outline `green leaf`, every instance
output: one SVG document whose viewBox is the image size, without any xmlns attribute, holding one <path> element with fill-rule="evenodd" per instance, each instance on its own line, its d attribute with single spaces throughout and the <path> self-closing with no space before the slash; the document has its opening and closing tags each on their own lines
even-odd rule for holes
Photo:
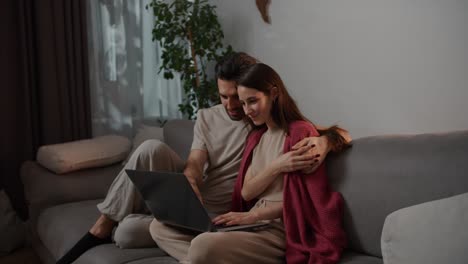
<svg viewBox="0 0 468 264">
<path fill-rule="evenodd" d="M 220 57 L 234 51 L 230 45 L 224 47 L 223 42 L 224 35 L 216 14 L 216 7 L 205 0 L 196 0 L 192 3 L 186 0 L 174 0 L 170 1 L 152 0 L 146 7 L 155 16 L 155 23 L 151 33 L 153 41 L 158 41 L 162 49 L 161 62 L 158 73 L 162 72 L 165 79 L 173 79 L 175 72 L 179 73 L 186 97 L 179 106 L 179 110 L 188 118 L 195 118 L 198 109 L 211 106 L 220 102 L 215 80 L 208 78 L 207 71 L 213 70 L 206 65 L 213 65 Z M 196 61 L 191 57 L 190 43 L 187 32 L 189 28 L 192 29 L 192 46 L 195 51 Z M 200 81 L 200 86 L 195 88 L 197 75 Z M 197 63 L 197 70 L 194 68 Z"/>
</svg>

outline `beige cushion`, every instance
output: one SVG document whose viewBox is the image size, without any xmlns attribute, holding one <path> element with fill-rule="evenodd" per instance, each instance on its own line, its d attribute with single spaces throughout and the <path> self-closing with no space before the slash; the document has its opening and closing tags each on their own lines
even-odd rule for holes
<svg viewBox="0 0 468 264">
<path fill-rule="evenodd" d="M 383 229 L 381 243 L 383 259 L 385 264 L 438 264 L 442 263 L 459 264 L 464 264 L 468 263 L 468 193 L 467 193 L 446 198 L 401 209 L 392 213 L 386 218 Z"/>
<path fill-rule="evenodd" d="M 125 137 L 114 135 L 108 135 L 91 139 L 75 141 L 66 143 L 43 146 L 39 148 L 37 155 L 37 162 L 43 166 L 56 173 L 61 174 L 88 168 L 100 167 L 112 164 L 124 160 L 127 156 L 131 147 L 130 141 Z"/>
<path fill-rule="evenodd" d="M 161 127 L 142 125 L 144 124 L 140 125 L 138 130 L 134 138 L 132 143 L 133 147 L 130 153 L 127 158 L 123 163 L 125 164 L 133 153 L 144 141 L 152 139 L 156 139 L 161 141 L 164 142 L 163 128 Z"/>
</svg>

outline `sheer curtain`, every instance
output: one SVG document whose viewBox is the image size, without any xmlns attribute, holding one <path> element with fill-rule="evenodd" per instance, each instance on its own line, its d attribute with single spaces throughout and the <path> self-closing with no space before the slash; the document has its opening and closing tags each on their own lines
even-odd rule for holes
<svg viewBox="0 0 468 264">
<path fill-rule="evenodd" d="M 182 117 L 177 108 L 182 99 L 182 92 L 179 75 L 172 80 L 166 80 L 157 73 L 159 68 L 161 52 L 158 44 L 152 42 L 152 31 L 154 19 L 150 11 L 145 8 L 150 0 L 87 0 L 88 12 L 89 57 L 90 69 L 90 84 L 92 108 L 93 136 L 114 133 L 132 137 L 135 130 L 134 126 L 144 119 L 165 120 Z"/>
</svg>

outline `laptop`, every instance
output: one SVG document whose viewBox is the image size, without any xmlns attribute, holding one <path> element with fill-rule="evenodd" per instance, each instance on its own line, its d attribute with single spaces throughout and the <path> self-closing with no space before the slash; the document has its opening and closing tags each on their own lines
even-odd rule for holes
<svg viewBox="0 0 468 264">
<path fill-rule="evenodd" d="M 211 220 L 214 216 L 209 214 L 196 195 L 186 177 L 183 173 L 178 173 L 162 171 L 146 171 L 126 170 L 127 174 L 141 195 L 148 208 L 156 219 L 163 223 L 176 228 L 187 230 L 198 233 L 205 232 L 251 231 L 267 227 L 270 224 L 262 222 L 247 225 L 219 226 L 215 226 Z"/>
</svg>

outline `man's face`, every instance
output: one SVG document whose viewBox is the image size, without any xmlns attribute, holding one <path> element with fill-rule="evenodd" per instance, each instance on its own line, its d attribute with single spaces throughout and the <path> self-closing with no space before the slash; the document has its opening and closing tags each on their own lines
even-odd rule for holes
<svg viewBox="0 0 468 264">
<path fill-rule="evenodd" d="M 237 93 L 236 85 L 234 81 L 229 81 L 218 79 L 217 81 L 219 94 L 220 96 L 221 102 L 225 108 L 230 118 L 235 121 L 240 120 L 244 117 L 244 112 Z"/>
</svg>

